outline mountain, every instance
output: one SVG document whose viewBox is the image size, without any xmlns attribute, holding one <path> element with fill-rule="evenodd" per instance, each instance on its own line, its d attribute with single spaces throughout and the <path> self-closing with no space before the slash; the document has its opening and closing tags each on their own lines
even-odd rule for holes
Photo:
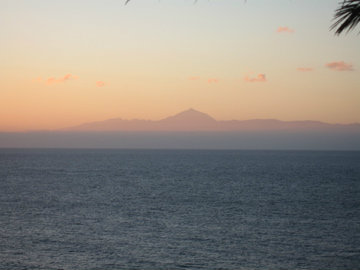
<svg viewBox="0 0 360 270">
<path fill-rule="evenodd" d="M 282 121 L 274 119 L 257 119 L 238 121 L 240 120 L 222 121 L 218 121 L 207 114 L 193 109 L 189 109 L 174 115 L 157 121 L 145 120 L 125 120 L 120 118 L 112 119 L 96 122 L 87 123 L 61 130 L 64 131 L 298 131 L 354 131 L 360 131 L 360 124 L 332 124 L 316 121 Z"/>
<path fill-rule="evenodd" d="M 157 121 L 145 120 L 140 120 L 136 119 L 132 120 L 126 120 L 119 118 L 96 122 L 87 123 L 77 126 L 64 129 L 66 131 L 188 131 L 219 130 L 218 121 L 204 113 L 193 109 L 190 109 Z"/>
<path fill-rule="evenodd" d="M 159 122 L 164 123 L 175 123 L 182 124 L 186 123 L 191 124 L 213 124 L 217 121 L 216 120 L 207 114 L 204 113 L 191 108 L 187 110 L 179 113 L 173 116 L 168 117 L 159 121 Z"/>
<path fill-rule="evenodd" d="M 315 121 L 282 121 L 274 119 L 263 119 L 220 121 L 216 120 L 207 114 L 193 109 L 190 109 L 157 121 L 145 120 L 126 120 L 118 118 L 84 124 L 77 126 L 55 131 L 14 132 L 0 133 L 0 147 L 12 148 L 70 148 L 149 149 L 230 149 L 305 150 L 360 150 L 360 124 L 351 124 L 347 125 L 337 124 L 331 124 Z"/>
<path fill-rule="evenodd" d="M 204 130 L 217 130 L 218 123 L 215 119 L 210 116 L 206 114 L 193 109 L 188 110 L 184 111 L 156 122 L 160 130 L 169 130 L 174 131 L 174 130 L 178 131 L 185 130 L 197 130 L 195 131 Z"/>
</svg>

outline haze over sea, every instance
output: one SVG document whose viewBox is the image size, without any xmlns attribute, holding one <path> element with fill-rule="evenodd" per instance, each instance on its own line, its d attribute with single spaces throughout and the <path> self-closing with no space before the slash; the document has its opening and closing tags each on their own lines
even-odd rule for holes
<svg viewBox="0 0 360 270">
<path fill-rule="evenodd" d="M 173 269 L 324 269 L 338 270 L 357 269 L 360 263 L 360 151 L 317 151 L 153 150 L 0 149 L 0 269 L 64 269 L 68 270 Z"/>
</svg>

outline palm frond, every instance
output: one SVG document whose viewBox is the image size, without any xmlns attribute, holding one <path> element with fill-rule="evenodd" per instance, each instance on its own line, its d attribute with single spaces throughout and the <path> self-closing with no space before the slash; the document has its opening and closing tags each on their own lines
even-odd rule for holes
<svg viewBox="0 0 360 270">
<path fill-rule="evenodd" d="M 335 10 L 334 18 L 335 22 L 331 25 L 330 29 L 332 30 L 336 29 L 334 34 L 338 35 L 345 31 L 348 32 L 354 29 L 360 21 L 360 0 L 344 0 L 339 8 Z"/>
</svg>

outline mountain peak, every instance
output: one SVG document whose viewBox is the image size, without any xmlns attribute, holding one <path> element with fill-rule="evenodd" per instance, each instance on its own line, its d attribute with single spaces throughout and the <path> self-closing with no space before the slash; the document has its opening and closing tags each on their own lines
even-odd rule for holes
<svg viewBox="0 0 360 270">
<path fill-rule="evenodd" d="M 196 110 L 192 108 L 187 109 L 189 110 L 182 111 L 185 112 L 193 112 L 191 113 L 196 112 L 200 112 L 201 114 L 201 112 Z"/>
<path fill-rule="evenodd" d="M 164 122 L 172 122 L 195 123 L 193 124 L 200 123 L 211 123 L 216 122 L 216 120 L 207 114 L 196 110 L 192 108 L 188 108 L 190 109 L 186 110 L 174 115 L 161 120 L 159 121 Z"/>
</svg>

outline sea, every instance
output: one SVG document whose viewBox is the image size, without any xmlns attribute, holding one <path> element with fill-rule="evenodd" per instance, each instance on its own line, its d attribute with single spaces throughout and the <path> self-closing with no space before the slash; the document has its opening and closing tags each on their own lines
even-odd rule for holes
<svg viewBox="0 0 360 270">
<path fill-rule="evenodd" d="M 360 151 L 283 151 L 171 150 L 41 149 L 0 149 L 0 270 L 58 270 L 187 269 L 234 269 L 239 270 L 272 269 L 351 270 L 360 269 Z"/>
</svg>

